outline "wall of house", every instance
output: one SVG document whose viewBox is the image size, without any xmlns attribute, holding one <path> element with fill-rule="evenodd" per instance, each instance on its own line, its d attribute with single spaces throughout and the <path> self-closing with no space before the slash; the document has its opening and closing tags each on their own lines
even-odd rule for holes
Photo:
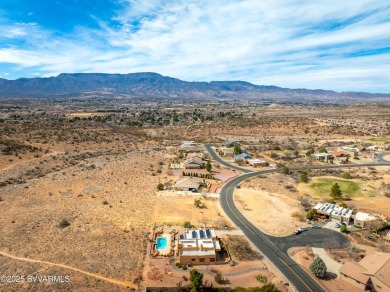
<svg viewBox="0 0 390 292">
<path fill-rule="evenodd" d="M 374 286 L 375 290 L 379 292 L 382 291 L 390 291 L 390 286 L 387 285 L 375 277 L 372 277 L 371 279 Z"/>
<path fill-rule="evenodd" d="M 366 287 L 366 283 L 362 283 L 357 281 L 356 280 L 342 274 L 340 274 L 340 279 L 341 279 L 353 285 L 358 288 L 362 291 L 364 291 Z"/>
<path fill-rule="evenodd" d="M 180 256 L 179 258 L 179 262 L 183 265 L 189 265 L 187 264 L 196 265 L 215 264 L 221 264 L 217 262 L 216 261 L 216 255 L 204 255 L 202 256 Z"/>
</svg>

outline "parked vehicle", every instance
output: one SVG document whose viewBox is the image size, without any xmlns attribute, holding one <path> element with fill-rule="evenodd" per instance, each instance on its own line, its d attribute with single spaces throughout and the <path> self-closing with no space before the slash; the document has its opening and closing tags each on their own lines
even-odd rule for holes
<svg viewBox="0 0 390 292">
<path fill-rule="evenodd" d="M 342 226 L 338 223 L 336 223 L 335 226 L 336 228 L 340 228 Z"/>
<path fill-rule="evenodd" d="M 307 228 L 305 227 L 301 227 L 297 229 L 301 231 L 301 232 L 306 231 L 307 231 Z"/>
<path fill-rule="evenodd" d="M 238 184 L 236 187 L 236 189 L 240 189 L 241 188 Z"/>
<path fill-rule="evenodd" d="M 315 229 L 319 229 L 322 227 L 316 224 L 315 224 L 311 226 L 311 228 Z"/>
<path fill-rule="evenodd" d="M 297 235 L 303 232 L 299 230 L 299 229 L 297 230 L 296 230 L 292 233 L 296 235 Z"/>
</svg>

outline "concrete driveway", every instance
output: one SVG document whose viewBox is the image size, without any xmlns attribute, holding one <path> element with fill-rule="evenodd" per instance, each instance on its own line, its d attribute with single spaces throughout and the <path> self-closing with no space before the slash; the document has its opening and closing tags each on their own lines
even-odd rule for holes
<svg viewBox="0 0 390 292">
<path fill-rule="evenodd" d="M 324 262 L 327 268 L 327 271 L 333 274 L 335 274 L 339 277 L 340 275 L 339 270 L 341 267 L 343 265 L 339 263 L 332 259 L 326 252 L 323 248 L 312 248 L 315 256 L 319 256 Z"/>
</svg>

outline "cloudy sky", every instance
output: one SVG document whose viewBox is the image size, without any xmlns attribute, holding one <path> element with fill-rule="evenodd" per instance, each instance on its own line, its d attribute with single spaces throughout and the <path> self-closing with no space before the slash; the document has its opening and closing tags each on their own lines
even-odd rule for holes
<svg viewBox="0 0 390 292">
<path fill-rule="evenodd" d="M 0 0 L 0 77 L 8 79 L 55 76 L 63 72 L 100 72 L 113 73 L 154 72 L 190 81 L 233 80 L 243 80 L 262 85 L 274 85 L 293 88 L 319 88 L 348 91 L 390 92 L 390 1 L 290 0 L 159 0 Z"/>
</svg>

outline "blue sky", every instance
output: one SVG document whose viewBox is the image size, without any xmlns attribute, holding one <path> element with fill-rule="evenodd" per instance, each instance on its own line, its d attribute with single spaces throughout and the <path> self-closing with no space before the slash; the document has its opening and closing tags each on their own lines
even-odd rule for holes
<svg viewBox="0 0 390 292">
<path fill-rule="evenodd" d="M 135 72 L 154 72 L 190 81 L 233 80 L 243 80 L 262 85 L 274 85 L 293 88 L 319 88 L 346 91 L 390 92 L 390 5 L 389 1 L 283 0 L 263 1 L 243 0 L 160 0 L 0 0 L 0 78 L 13 79 L 24 77 L 42 77 L 55 76 L 61 73 L 84 72 L 128 73 Z"/>
</svg>

